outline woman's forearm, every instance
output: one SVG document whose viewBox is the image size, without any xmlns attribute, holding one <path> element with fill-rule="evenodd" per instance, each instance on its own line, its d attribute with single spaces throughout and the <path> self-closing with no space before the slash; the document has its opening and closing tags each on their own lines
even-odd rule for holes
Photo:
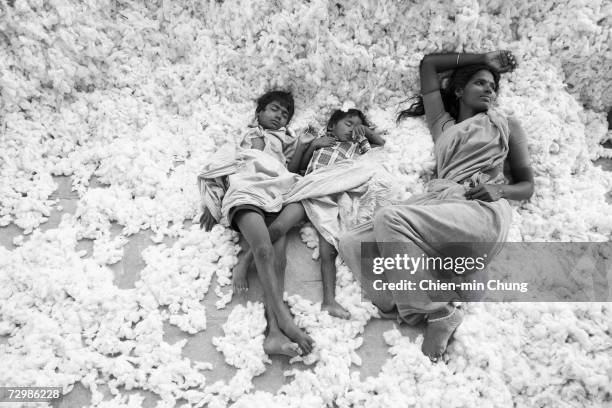
<svg viewBox="0 0 612 408">
<path fill-rule="evenodd" d="M 523 181 L 513 184 L 504 185 L 500 186 L 501 190 L 501 198 L 505 198 L 511 200 L 515 200 L 517 201 L 529 199 L 533 194 L 534 190 L 534 186 L 532 182 L 528 181 Z"/>
<path fill-rule="evenodd" d="M 421 68 L 422 70 L 424 65 L 434 69 L 437 72 L 442 72 L 462 66 L 476 64 L 482 64 L 486 63 L 485 54 L 463 53 L 445 53 L 441 54 L 429 54 L 424 57 L 421 62 Z"/>
<path fill-rule="evenodd" d="M 431 54 L 427 55 L 422 59 L 420 67 L 420 73 L 421 93 L 424 95 L 431 92 L 440 90 L 440 81 L 438 73 L 466 65 L 486 63 L 486 54 L 444 53 L 446 54 Z M 426 116 L 428 111 L 435 115 L 437 111 L 436 106 L 428 106 L 425 102 L 425 108 Z M 433 121 L 434 117 L 428 118 L 428 121 Z"/>
</svg>

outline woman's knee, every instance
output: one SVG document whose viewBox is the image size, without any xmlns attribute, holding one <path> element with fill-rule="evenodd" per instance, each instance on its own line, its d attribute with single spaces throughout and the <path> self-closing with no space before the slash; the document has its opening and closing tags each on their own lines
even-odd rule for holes
<svg viewBox="0 0 612 408">
<path fill-rule="evenodd" d="M 378 210 L 373 220 L 373 224 L 375 233 L 378 237 L 379 232 L 383 232 L 389 229 L 393 225 L 397 224 L 397 209 L 392 206 L 387 206 L 389 207 L 384 207 Z"/>
</svg>

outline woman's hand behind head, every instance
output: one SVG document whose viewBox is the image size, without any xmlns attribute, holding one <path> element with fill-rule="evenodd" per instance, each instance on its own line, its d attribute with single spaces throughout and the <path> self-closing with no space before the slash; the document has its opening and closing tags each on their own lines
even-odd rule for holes
<svg viewBox="0 0 612 408">
<path fill-rule="evenodd" d="M 485 58 L 486 64 L 490 66 L 496 70 L 500 73 L 510 72 L 516 68 L 518 64 L 516 59 L 510 51 L 504 50 L 490 52 L 485 54 Z"/>
</svg>

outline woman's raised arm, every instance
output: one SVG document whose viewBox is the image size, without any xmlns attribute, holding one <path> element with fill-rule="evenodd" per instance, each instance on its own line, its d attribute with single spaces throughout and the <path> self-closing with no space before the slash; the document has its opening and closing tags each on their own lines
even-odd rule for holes
<svg viewBox="0 0 612 408">
<path fill-rule="evenodd" d="M 460 53 L 431 54 L 427 55 L 422 59 L 420 67 L 420 74 L 421 92 L 423 99 L 423 105 L 427 122 L 431 130 L 435 122 L 445 110 L 440 88 L 440 82 L 438 73 L 468 65 L 485 64 L 490 66 L 501 73 L 510 71 L 516 67 L 516 62 L 510 51 L 496 51 L 482 54 Z M 439 135 L 432 133 L 434 140 Z"/>
</svg>

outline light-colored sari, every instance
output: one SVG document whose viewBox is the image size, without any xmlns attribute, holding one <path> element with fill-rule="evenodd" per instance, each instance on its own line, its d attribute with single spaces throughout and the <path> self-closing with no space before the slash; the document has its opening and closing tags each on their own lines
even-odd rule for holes
<svg viewBox="0 0 612 408">
<path fill-rule="evenodd" d="M 508 152 L 509 129 L 506 118 L 495 111 L 478 114 L 457 124 L 446 112 L 439 116 L 432 127 L 440 132 L 434 147 L 438 178 L 428 184 L 426 193 L 381 209 L 371 223 L 362 224 L 340 237 L 340 255 L 356 276 L 362 278 L 362 282 L 371 282 L 379 277 L 366 270 L 361 270 L 361 242 L 378 242 L 382 257 L 392 257 L 401 252 L 414 256 L 444 257 L 449 242 L 469 244 L 462 252 L 464 256 L 485 257 L 490 261 L 500 250 L 506 239 L 511 220 L 511 207 L 504 198 L 494 202 L 466 199 L 465 192 L 471 187 L 486 183 L 493 184 L 505 182 L 503 168 Z M 362 285 L 368 297 L 376 303 L 376 299 L 391 296 L 400 316 L 406 321 L 415 322 L 413 317 L 434 312 L 447 305 L 447 301 L 442 302 L 432 301 L 428 294 L 421 291 L 394 291 L 382 292 L 374 290 L 371 284 Z M 406 271 L 391 270 L 385 272 L 385 279 L 392 283 L 408 278 Z M 420 269 L 411 279 L 436 279 L 441 278 L 431 271 Z M 457 294 L 457 300 L 466 298 Z M 396 243 L 390 246 L 383 243 Z"/>
</svg>

